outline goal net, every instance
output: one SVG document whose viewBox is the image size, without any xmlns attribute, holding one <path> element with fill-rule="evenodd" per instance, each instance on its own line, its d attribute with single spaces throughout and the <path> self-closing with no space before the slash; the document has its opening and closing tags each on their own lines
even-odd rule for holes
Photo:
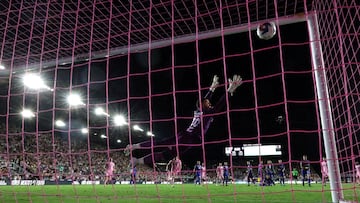
<svg viewBox="0 0 360 203">
<path fill-rule="evenodd" d="M 360 164 L 359 151 L 359 83 L 360 79 L 359 56 L 359 5 L 356 0 L 336 1 L 236 0 L 178 1 L 140 0 L 120 1 L 108 0 L 68 1 L 34 0 L 10 0 L 0 2 L 0 198 L 4 202 L 159 202 L 180 201 L 215 202 L 219 201 L 254 202 L 268 202 L 359 201 Z M 276 34 L 267 38 L 263 35 L 272 28 Z M 321 163 L 325 160 L 329 170 L 325 173 Z M 182 162 L 178 172 L 176 157 Z"/>
</svg>

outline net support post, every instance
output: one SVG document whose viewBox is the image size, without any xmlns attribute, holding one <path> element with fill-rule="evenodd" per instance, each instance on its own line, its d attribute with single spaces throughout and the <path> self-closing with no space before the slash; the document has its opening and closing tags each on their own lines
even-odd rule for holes
<svg viewBox="0 0 360 203">
<path fill-rule="evenodd" d="M 337 203 L 343 199 L 343 193 L 342 189 L 340 172 L 338 159 L 337 150 L 335 139 L 335 133 L 333 125 L 333 120 L 331 112 L 332 112 L 330 103 L 329 90 L 328 90 L 326 74 L 324 64 L 323 54 L 321 45 L 319 27 L 317 17 L 317 13 L 313 12 L 307 16 L 307 25 L 309 34 L 311 54 L 312 65 L 313 73 L 314 71 L 317 98 L 320 114 L 321 126 L 323 138 L 326 157 L 327 161 L 332 201 Z"/>
</svg>

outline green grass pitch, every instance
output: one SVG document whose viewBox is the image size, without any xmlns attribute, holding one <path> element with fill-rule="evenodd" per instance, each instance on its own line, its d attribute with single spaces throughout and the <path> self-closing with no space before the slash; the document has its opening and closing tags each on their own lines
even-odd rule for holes
<svg viewBox="0 0 360 203">
<path fill-rule="evenodd" d="M 329 186 L 324 187 L 320 184 L 314 184 L 310 187 L 306 186 L 304 187 L 300 184 L 283 186 L 277 185 L 268 187 L 250 186 L 240 184 L 238 185 L 230 185 L 227 187 L 212 185 L 206 185 L 202 186 L 190 184 L 184 184 L 173 187 L 166 185 L 109 185 L 105 186 L 101 185 L 63 185 L 41 186 L 0 186 L 0 202 L 6 203 L 17 202 L 21 203 L 26 202 L 43 203 L 41 202 L 56 203 L 64 202 L 68 203 L 76 202 L 95 203 L 120 202 L 167 202 L 171 203 L 180 202 L 243 202 L 249 203 L 264 202 L 299 202 L 331 202 L 331 196 Z M 355 187 L 353 184 L 344 185 L 344 195 L 346 199 L 355 202 L 360 201 L 360 186 Z"/>
</svg>

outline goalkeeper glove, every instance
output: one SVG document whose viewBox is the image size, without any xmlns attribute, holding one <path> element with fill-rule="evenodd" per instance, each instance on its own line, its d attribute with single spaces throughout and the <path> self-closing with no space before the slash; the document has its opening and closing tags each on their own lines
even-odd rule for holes
<svg viewBox="0 0 360 203">
<path fill-rule="evenodd" d="M 218 81 L 219 77 L 216 75 L 214 75 L 213 80 L 213 81 L 210 87 L 210 91 L 214 92 L 216 88 L 219 83 Z"/>
<path fill-rule="evenodd" d="M 242 83 L 242 79 L 240 75 L 234 75 L 232 80 L 231 78 L 228 79 L 229 85 L 228 90 L 227 90 L 230 94 L 232 97 L 237 87 L 238 88 Z"/>
</svg>

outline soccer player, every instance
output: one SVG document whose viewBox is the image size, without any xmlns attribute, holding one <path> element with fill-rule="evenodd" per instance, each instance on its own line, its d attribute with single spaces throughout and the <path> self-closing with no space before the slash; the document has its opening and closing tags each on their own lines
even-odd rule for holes
<svg viewBox="0 0 360 203">
<path fill-rule="evenodd" d="M 172 177 L 173 163 L 174 159 L 171 159 L 166 166 L 167 180 L 168 181 L 170 181 L 170 184 L 173 185 L 173 175 Z"/>
<path fill-rule="evenodd" d="M 175 179 L 179 174 L 181 172 L 182 166 L 182 162 L 177 155 L 174 159 L 170 160 L 166 167 L 166 171 L 168 172 L 168 179 L 169 179 L 172 186 L 173 187 L 174 187 L 174 183 Z M 170 166 L 170 171 L 169 169 Z"/>
<path fill-rule="evenodd" d="M 264 184 L 264 173 L 263 166 L 264 168 L 263 163 L 263 162 L 261 159 L 258 165 L 258 176 L 259 186 L 263 186 Z"/>
<path fill-rule="evenodd" d="M 224 172 L 223 175 L 224 179 L 223 180 L 223 187 L 225 183 L 225 186 L 228 186 L 229 177 L 230 173 L 229 175 L 229 170 L 228 163 L 226 162 L 224 162 L 223 171 Z"/>
<path fill-rule="evenodd" d="M 278 159 L 278 164 L 279 164 L 277 168 L 278 174 L 280 185 L 285 185 L 285 166 L 282 161 L 281 158 L 279 161 Z"/>
<path fill-rule="evenodd" d="M 275 183 L 273 179 L 274 173 L 274 167 L 271 160 L 268 160 L 266 165 L 265 168 L 265 183 L 268 187 L 269 186 L 275 185 Z"/>
<path fill-rule="evenodd" d="M 323 183 L 325 187 L 326 185 L 326 180 L 328 177 L 328 171 L 327 162 L 325 157 L 324 156 L 320 164 L 321 166 L 322 179 L 322 183 Z"/>
<path fill-rule="evenodd" d="M 215 74 L 213 81 L 207 94 L 201 100 L 201 102 L 197 102 L 197 110 L 194 111 L 194 116 L 192 121 L 189 127 L 185 130 L 178 133 L 176 137 L 172 135 L 171 137 L 153 144 L 156 145 L 166 145 L 170 147 L 164 148 L 160 151 L 153 154 L 148 154 L 140 158 L 132 157 L 132 162 L 136 164 L 145 164 L 152 165 L 153 161 L 152 156 L 154 156 L 154 161 L 157 162 L 166 159 L 166 156 L 176 156 L 176 148 L 170 146 L 175 143 L 175 139 L 177 138 L 179 144 L 182 144 L 181 148 L 179 151 L 180 155 L 182 155 L 188 151 L 191 147 L 185 145 L 188 144 L 201 143 L 202 131 L 205 136 L 208 130 L 214 119 L 211 115 L 220 111 L 225 107 L 226 103 L 226 99 L 225 94 L 219 99 L 217 103 L 213 106 L 210 101 L 215 90 L 219 83 L 218 78 Z M 229 85 L 227 91 L 231 97 L 237 88 L 242 84 L 242 78 L 238 75 L 234 75 L 233 78 L 228 80 Z M 132 146 L 128 145 L 124 151 L 127 156 L 130 152 L 130 150 L 140 149 L 144 147 L 151 147 L 151 140 L 147 141 L 131 145 Z M 203 129 L 201 129 L 201 122 L 203 122 Z"/>
<path fill-rule="evenodd" d="M 107 181 L 111 181 L 112 179 L 115 166 L 115 163 L 114 163 L 112 158 L 111 157 L 107 163 L 107 168 L 105 173 L 105 177 L 104 186 L 109 182 Z"/>
<path fill-rule="evenodd" d="M 224 169 L 222 163 L 219 163 L 219 164 L 216 169 L 217 178 L 216 181 L 216 185 L 218 185 L 218 183 L 222 183 L 224 179 Z"/>
<path fill-rule="evenodd" d="M 250 186 L 250 182 L 251 183 L 255 184 L 255 182 L 253 178 L 253 171 L 252 166 L 250 161 L 247 161 L 247 169 L 246 174 L 247 172 L 247 178 L 248 186 Z"/>
<path fill-rule="evenodd" d="M 137 169 L 135 164 L 131 170 L 130 169 L 131 178 L 130 176 L 131 180 L 130 178 L 130 184 L 136 184 L 136 181 Z"/>
<path fill-rule="evenodd" d="M 195 173 L 195 184 L 199 184 L 200 186 L 201 182 L 201 175 L 202 167 L 200 163 L 200 161 L 197 161 L 196 165 L 195 165 L 193 170 Z"/>
<path fill-rule="evenodd" d="M 311 178 L 310 174 L 311 176 L 310 169 L 310 163 L 307 159 L 307 156 L 305 155 L 303 155 L 303 159 L 300 163 L 301 172 L 302 178 L 302 183 L 304 187 L 305 185 L 305 179 L 309 180 L 308 181 L 308 185 L 311 186 Z"/>
<path fill-rule="evenodd" d="M 293 180 L 295 181 L 295 184 L 297 184 L 298 177 L 299 173 L 297 169 L 298 168 L 293 168 L 292 173 Z"/>
<path fill-rule="evenodd" d="M 207 180 L 206 168 L 205 163 L 202 163 L 202 164 L 201 168 L 202 166 L 201 170 L 202 168 L 201 173 L 202 183 L 205 183 Z"/>
<path fill-rule="evenodd" d="M 356 173 L 355 178 L 357 183 L 360 184 L 360 165 L 357 161 L 355 164 L 355 169 Z"/>
</svg>

